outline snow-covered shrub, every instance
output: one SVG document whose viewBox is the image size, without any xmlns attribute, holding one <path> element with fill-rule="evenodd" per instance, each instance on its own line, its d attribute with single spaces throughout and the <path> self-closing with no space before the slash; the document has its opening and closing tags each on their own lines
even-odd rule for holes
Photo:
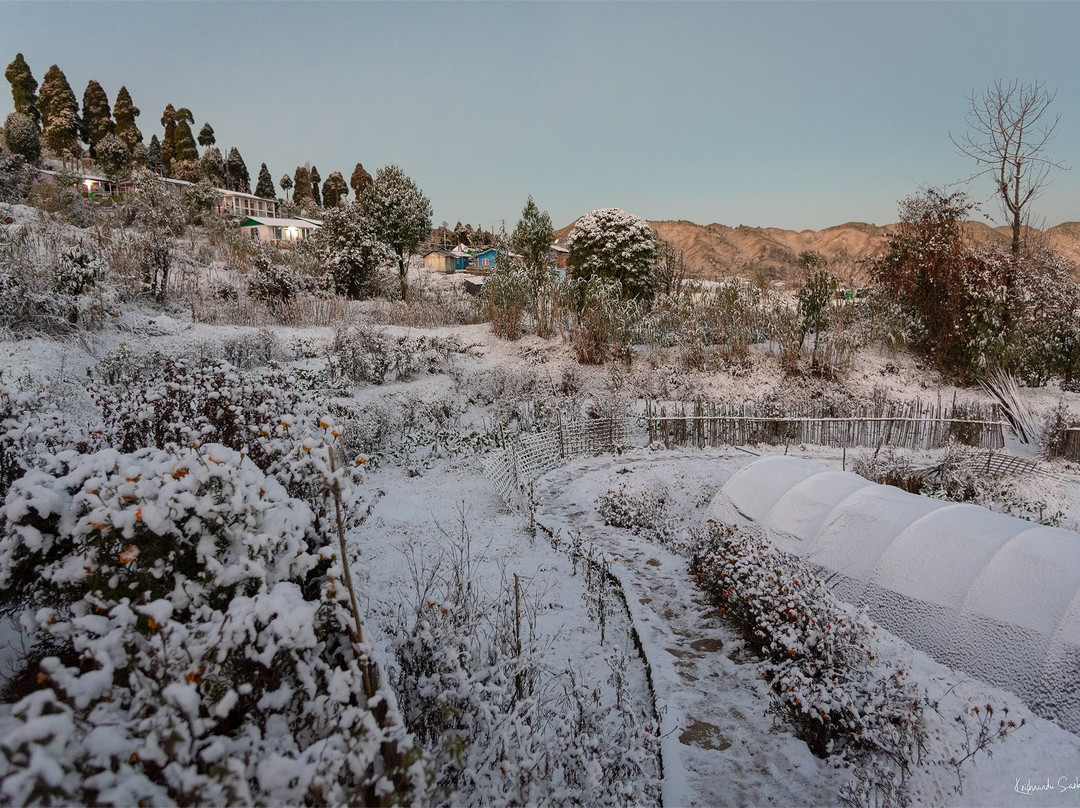
<svg viewBox="0 0 1080 808">
<path fill-rule="evenodd" d="M 657 801 L 659 794 L 656 727 L 640 716 L 625 687 L 625 658 L 612 653 L 611 691 L 598 682 L 587 683 L 576 670 L 550 667 L 545 660 L 544 644 L 534 631 L 540 603 L 516 580 L 505 578 L 489 592 L 469 548 L 467 530 L 458 544 L 434 562 L 413 561 L 415 591 L 409 603 L 402 605 L 394 641 L 397 667 L 392 677 L 406 723 L 430 756 L 430 767 L 435 777 L 427 802 L 440 805 L 622 805 Z"/>
<path fill-rule="evenodd" d="M 106 384 L 113 385 L 138 381 L 147 382 L 162 375 L 167 361 L 165 355 L 155 349 L 146 350 L 134 348 L 128 343 L 122 343 L 117 348 L 109 351 L 102 357 L 95 369 L 95 374 Z"/>
<path fill-rule="evenodd" d="M 390 691 L 373 692 L 364 682 L 372 673 L 365 648 L 348 641 L 354 627 L 339 561 L 317 534 L 313 512 L 241 453 L 217 444 L 199 448 L 143 449 L 129 454 L 109 448 L 89 455 L 62 451 L 15 483 L 1 511 L 0 586 L 3 613 L 19 615 L 41 643 L 21 682 L 28 693 L 13 709 L 17 724 L 0 742 L 3 800 L 17 803 L 206 804 L 235 803 L 371 803 L 396 790 L 402 798 L 423 782 L 421 769 L 405 770 L 405 736 Z"/>
<path fill-rule="evenodd" d="M 268 304 L 283 303 L 289 301 L 292 297 L 305 289 L 305 279 L 286 263 L 281 260 L 280 250 L 264 245 L 256 245 L 251 258 L 252 272 L 248 279 L 248 292 L 251 296 Z"/>
<path fill-rule="evenodd" d="M 492 328 L 496 336 L 511 341 L 519 339 L 522 332 L 522 320 L 529 304 L 529 279 L 524 267 L 507 264 L 502 264 L 489 274 L 485 281 L 483 289 L 486 298 L 488 314 L 492 324 Z"/>
<path fill-rule="evenodd" d="M 449 368 L 451 355 L 461 349 L 455 339 L 421 336 L 416 338 L 400 337 L 394 338 L 382 332 L 360 327 L 338 329 L 331 351 L 331 360 L 335 374 L 352 381 L 378 385 L 395 380 L 406 380 L 421 372 L 434 373 L 444 372 Z"/>
<path fill-rule="evenodd" d="M 280 338 L 275 330 L 264 327 L 252 332 L 247 332 L 222 340 L 222 347 L 225 361 L 244 370 L 267 365 L 281 359 L 284 352 L 284 347 Z"/>
<path fill-rule="evenodd" d="M 16 155 L 0 149 L 0 202 L 16 204 L 25 202 L 37 172 L 21 155 Z"/>
<path fill-rule="evenodd" d="M 662 488 L 658 490 L 643 486 L 632 487 L 622 482 L 617 489 L 608 491 L 598 497 L 596 504 L 597 510 L 606 525 L 622 528 L 654 540 L 662 540 L 669 534 L 671 527 L 667 509 L 667 491 Z"/>
<path fill-rule="evenodd" d="M 923 696 L 902 671 L 881 660 L 874 628 L 865 617 L 837 600 L 806 563 L 777 551 L 765 539 L 742 533 L 732 526 L 710 522 L 690 567 L 696 583 L 742 633 L 751 648 L 765 659 L 772 696 L 771 712 L 792 724 L 816 755 L 843 754 L 855 759 L 866 753 L 887 755 L 904 776 L 924 745 Z"/>
<path fill-rule="evenodd" d="M 267 370 L 245 373 L 226 363 L 192 367 L 180 361 L 167 361 L 161 378 L 148 383 L 126 383 L 106 389 L 97 398 L 105 423 L 104 433 L 110 444 L 129 452 L 148 446 L 162 448 L 199 446 L 205 443 L 219 443 L 246 454 L 257 466 L 280 481 L 292 495 L 307 502 L 322 524 L 331 510 L 322 476 L 331 450 L 342 468 L 358 471 L 366 459 L 342 456 L 339 439 L 343 430 L 328 413 L 330 407 L 298 389 L 284 372 Z"/>
<path fill-rule="evenodd" d="M 620 295 L 630 298 L 652 299 L 657 284 L 655 259 L 657 255 L 656 235 L 645 220 L 616 208 L 594 210 L 579 219 L 567 238 L 569 275 L 576 280 L 587 281 L 595 277 L 616 281 Z"/>
</svg>

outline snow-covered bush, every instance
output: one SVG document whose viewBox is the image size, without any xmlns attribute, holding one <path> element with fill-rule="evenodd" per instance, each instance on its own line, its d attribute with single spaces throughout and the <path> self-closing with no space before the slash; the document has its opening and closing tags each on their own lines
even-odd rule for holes
<svg viewBox="0 0 1080 808">
<path fill-rule="evenodd" d="M 922 717 L 924 706 L 921 694 L 904 672 L 881 660 L 873 627 L 864 614 L 857 614 L 836 599 L 806 563 L 779 552 L 762 538 L 739 532 L 736 527 L 710 522 L 701 544 L 691 561 L 691 572 L 697 584 L 743 634 L 751 648 L 767 661 L 767 673 L 772 693 L 771 712 L 791 723 L 816 755 L 844 754 L 857 758 L 860 753 L 888 754 L 895 762 L 904 775 L 924 744 Z"/>
<path fill-rule="evenodd" d="M 226 363 L 196 367 L 170 360 L 166 364 L 161 378 L 148 383 L 125 383 L 103 390 L 97 398 L 104 420 L 104 434 L 110 444 L 128 452 L 149 446 L 165 449 L 219 443 L 246 454 L 258 467 L 280 481 L 292 495 L 307 502 L 323 525 L 331 509 L 322 475 L 329 460 L 328 453 L 333 452 L 339 465 L 348 470 L 359 470 L 366 458 L 343 457 L 340 446 L 341 428 L 329 414 L 329 406 L 303 392 L 283 372 L 266 370 L 245 373 Z"/>
<path fill-rule="evenodd" d="M 623 482 L 617 489 L 608 491 L 598 497 L 596 504 L 597 510 L 606 525 L 626 529 L 654 540 L 662 540 L 672 531 L 667 510 L 667 492 L 663 489 L 657 490 L 643 486 L 632 487 Z"/>
<path fill-rule="evenodd" d="M 529 278 L 524 267 L 510 265 L 499 265 L 485 280 L 483 290 L 486 297 L 488 314 L 494 333 L 500 338 L 513 341 L 518 339 L 522 332 L 522 319 L 529 305 Z"/>
<path fill-rule="evenodd" d="M 0 149 L 0 202 L 17 204 L 25 202 L 37 172 L 23 157 Z"/>
<path fill-rule="evenodd" d="M 143 449 L 129 454 L 109 448 L 89 455 L 62 451 L 15 483 L 0 513 L 0 609 L 18 615 L 39 642 L 20 682 L 27 695 L 13 707 L 16 724 L 0 742 L 3 799 L 14 803 L 203 804 L 240 803 L 372 803 L 395 791 L 403 799 L 424 782 L 421 768 L 404 769 L 409 751 L 390 691 L 372 692 L 365 682 L 372 672 L 365 647 L 349 641 L 353 626 L 339 560 L 319 537 L 312 511 L 238 451 L 210 443 L 199 448 Z"/>
<path fill-rule="evenodd" d="M 377 385 L 396 380 L 405 380 L 421 372 L 434 373 L 444 372 L 449 368 L 451 355 L 461 349 L 455 339 L 421 336 L 416 338 L 392 337 L 383 332 L 360 327 L 338 329 L 331 351 L 331 358 L 334 374 L 352 381 Z"/>
</svg>

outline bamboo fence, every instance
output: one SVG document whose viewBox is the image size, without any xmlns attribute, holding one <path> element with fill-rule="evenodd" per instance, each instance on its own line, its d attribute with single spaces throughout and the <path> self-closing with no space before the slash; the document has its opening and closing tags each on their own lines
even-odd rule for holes
<svg viewBox="0 0 1080 808">
<path fill-rule="evenodd" d="M 873 447 L 884 445 L 917 449 L 937 448 L 951 441 L 991 449 L 1003 448 L 1005 420 L 998 405 L 963 404 L 955 401 L 949 406 L 916 400 L 907 402 L 880 402 L 861 408 L 849 415 L 837 416 L 817 402 L 791 411 L 778 412 L 776 406 L 758 402 L 739 404 L 704 402 L 672 402 L 662 406 L 647 400 L 645 414 L 650 444 L 663 443 L 666 448 L 677 446 L 712 447 L 728 445 L 775 444 L 812 444 L 841 447 Z"/>
</svg>

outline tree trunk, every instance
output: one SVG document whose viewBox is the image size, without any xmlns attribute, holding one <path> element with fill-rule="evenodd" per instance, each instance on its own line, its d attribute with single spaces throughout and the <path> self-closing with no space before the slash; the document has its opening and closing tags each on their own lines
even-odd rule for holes
<svg viewBox="0 0 1080 808">
<path fill-rule="evenodd" d="M 405 301 L 408 299 L 408 293 L 407 270 L 404 253 L 399 251 L 398 255 L 400 288 L 402 300 Z"/>
</svg>

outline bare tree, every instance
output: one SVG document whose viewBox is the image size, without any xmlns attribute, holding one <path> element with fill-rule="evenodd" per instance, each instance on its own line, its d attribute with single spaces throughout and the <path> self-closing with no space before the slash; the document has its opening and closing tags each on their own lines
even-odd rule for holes
<svg viewBox="0 0 1080 808">
<path fill-rule="evenodd" d="M 1047 157 L 1044 152 L 1061 116 L 1050 117 L 1047 112 L 1056 95 L 1039 82 L 1023 84 L 1016 80 L 1006 83 L 999 80 L 980 94 L 973 93 L 969 96 L 970 108 L 967 114 L 969 132 L 959 139 L 949 136 L 960 152 L 974 160 L 979 168 L 972 178 L 989 174 L 994 180 L 999 197 L 1012 229 L 1011 251 L 1015 255 L 1020 253 L 1022 227 L 1026 222 L 1029 204 L 1048 183 L 1051 170 L 1069 168 Z"/>
</svg>

